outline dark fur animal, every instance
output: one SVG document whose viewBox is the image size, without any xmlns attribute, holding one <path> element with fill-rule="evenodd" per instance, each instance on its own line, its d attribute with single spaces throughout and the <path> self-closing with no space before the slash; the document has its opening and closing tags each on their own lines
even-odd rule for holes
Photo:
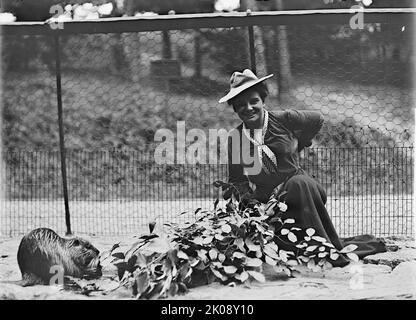
<svg viewBox="0 0 416 320">
<path fill-rule="evenodd" d="M 58 265 L 62 267 L 64 271 L 64 276 L 93 278 L 97 278 L 101 276 L 101 266 L 99 260 L 99 251 L 87 241 L 79 238 L 74 238 L 68 239 L 62 238 L 51 229 L 43 228 L 39 228 L 30 232 L 22 238 L 17 254 L 17 258 L 20 270 L 22 274 L 22 286 L 28 286 L 38 284 L 49 284 L 51 278 L 55 273 L 51 271 L 51 267 Z"/>
</svg>

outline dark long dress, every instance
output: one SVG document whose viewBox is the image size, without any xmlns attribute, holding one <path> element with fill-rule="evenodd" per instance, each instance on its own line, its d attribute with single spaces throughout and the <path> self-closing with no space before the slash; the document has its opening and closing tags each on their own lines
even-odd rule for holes
<svg viewBox="0 0 416 320">
<path fill-rule="evenodd" d="M 283 188 L 287 193 L 284 199 L 288 207 L 284 218 L 293 218 L 298 226 L 302 228 L 314 228 L 317 234 L 331 242 L 339 250 L 351 243 L 359 245 L 355 252 L 361 259 L 367 255 L 386 251 L 384 243 L 369 235 L 363 235 L 341 240 L 337 234 L 325 206 L 327 198 L 326 193 L 320 184 L 306 173 L 299 165 L 299 152 L 305 147 L 311 145 L 311 141 L 321 128 L 324 120 L 320 113 L 312 111 L 285 110 L 287 111 L 269 112 L 269 120 L 264 138 L 264 142 L 277 157 L 277 169 L 275 173 L 267 173 L 262 169 L 260 173 L 253 174 L 247 173 L 247 168 L 252 167 L 254 163 L 246 163 L 247 157 L 243 156 L 244 144 L 249 145 L 252 155 L 256 155 L 254 147 L 242 131 L 241 123 L 230 136 L 236 133 L 240 140 L 240 146 L 235 145 L 236 140 L 229 138 L 229 183 L 233 183 L 241 194 L 252 191 L 250 184 L 256 186 L 252 197 L 262 202 L 267 202 L 274 188 L 284 182 Z M 332 264 L 339 267 L 349 263 L 344 258 L 340 258 Z M 225 199 L 230 195 L 224 195 Z M 234 154 L 237 150 L 238 155 Z"/>
</svg>

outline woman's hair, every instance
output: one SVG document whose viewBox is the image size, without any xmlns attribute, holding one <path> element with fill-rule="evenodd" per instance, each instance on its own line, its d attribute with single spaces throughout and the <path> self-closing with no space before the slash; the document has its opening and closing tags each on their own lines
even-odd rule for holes
<svg viewBox="0 0 416 320">
<path fill-rule="evenodd" d="M 261 82 L 257 84 L 243 91 L 243 92 L 252 91 L 256 91 L 259 95 L 262 101 L 264 102 L 269 93 L 267 86 L 264 82 Z M 227 101 L 228 105 L 233 106 L 234 109 L 234 105 L 235 99 L 238 95 Z"/>
</svg>

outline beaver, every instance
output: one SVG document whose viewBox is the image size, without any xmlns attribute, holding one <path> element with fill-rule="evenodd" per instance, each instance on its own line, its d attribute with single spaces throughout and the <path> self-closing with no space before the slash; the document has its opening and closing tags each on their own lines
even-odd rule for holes
<svg viewBox="0 0 416 320">
<path fill-rule="evenodd" d="M 99 251 L 87 241 L 78 237 L 66 239 L 61 237 L 51 229 L 45 228 L 39 228 L 33 230 L 23 237 L 19 246 L 17 257 L 19 267 L 22 274 L 22 281 L 19 283 L 23 286 L 28 286 L 38 284 L 49 284 L 51 278 L 57 272 L 50 268 L 56 266 L 62 267 L 64 272 L 64 276 L 68 276 L 91 279 L 100 277 L 102 275 L 99 257 Z"/>
</svg>

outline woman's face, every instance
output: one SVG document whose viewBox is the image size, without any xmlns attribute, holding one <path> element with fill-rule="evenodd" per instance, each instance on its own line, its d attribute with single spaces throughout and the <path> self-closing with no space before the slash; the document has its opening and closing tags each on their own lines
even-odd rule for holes
<svg viewBox="0 0 416 320">
<path fill-rule="evenodd" d="M 235 111 L 239 117 L 245 124 L 248 128 L 259 128 L 263 125 L 264 109 L 264 103 L 261 98 L 258 92 L 254 90 L 249 90 L 244 92 L 243 92 L 234 98 L 233 105 Z"/>
</svg>

